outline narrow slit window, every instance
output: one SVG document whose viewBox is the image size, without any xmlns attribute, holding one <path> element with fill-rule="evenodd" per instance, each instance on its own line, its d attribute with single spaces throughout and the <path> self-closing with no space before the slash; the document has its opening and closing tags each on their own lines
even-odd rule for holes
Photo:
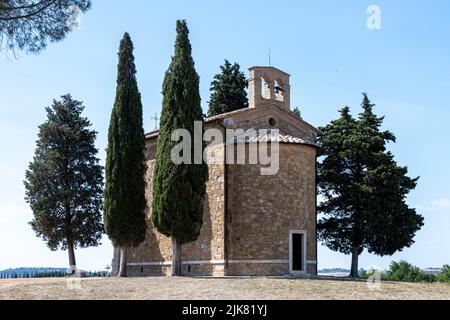
<svg viewBox="0 0 450 320">
<path fill-rule="evenodd" d="M 292 262 L 292 271 L 297 272 L 301 272 L 305 270 L 305 265 L 304 260 L 305 254 L 304 250 L 305 246 L 305 235 L 300 233 L 293 233 L 292 236 L 292 258 L 291 256 Z"/>
</svg>

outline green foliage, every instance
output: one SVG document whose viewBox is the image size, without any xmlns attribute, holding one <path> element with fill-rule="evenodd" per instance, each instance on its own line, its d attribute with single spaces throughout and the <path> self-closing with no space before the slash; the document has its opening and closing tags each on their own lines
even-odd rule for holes
<svg viewBox="0 0 450 320">
<path fill-rule="evenodd" d="M 26 200 L 33 212 L 34 218 L 30 224 L 38 236 L 44 239 L 51 250 L 66 249 L 73 247 L 86 247 L 99 245 L 103 231 L 103 226 L 101 222 L 103 174 L 97 155 L 98 151 L 95 147 L 96 132 L 88 129 L 92 125 L 87 118 L 80 117 L 84 108 L 81 102 L 72 99 L 70 95 L 64 95 L 61 101 L 54 101 L 52 107 L 46 108 L 48 120 L 39 127 L 38 140 L 34 158 L 26 172 L 25 188 L 26 192 Z"/>
<path fill-rule="evenodd" d="M 359 277 L 363 279 L 367 279 L 375 275 L 376 272 L 380 272 L 381 281 L 382 280 L 386 280 L 385 275 L 385 273 L 375 269 L 371 268 L 367 270 L 361 269 L 359 271 Z"/>
<path fill-rule="evenodd" d="M 385 272 L 381 272 L 381 279 L 385 281 L 391 281 L 414 282 L 450 282 L 450 266 L 448 265 L 443 266 L 442 272 L 436 275 L 428 274 L 423 271 L 419 268 L 405 261 L 401 261 L 399 262 L 392 262 L 389 269 Z M 373 275 L 376 270 L 362 270 L 360 274 L 362 278 L 367 279 Z"/>
<path fill-rule="evenodd" d="M 450 282 L 450 265 L 445 265 L 445 267 L 444 265 L 441 273 L 439 273 L 436 277 L 437 281 L 442 282 Z"/>
<path fill-rule="evenodd" d="M 406 200 L 408 193 L 416 187 L 418 178 L 412 179 L 407 176 L 408 168 L 398 166 L 392 153 L 386 150 L 386 143 L 395 142 L 395 137 L 391 132 L 380 130 L 384 119 L 373 114 L 373 105 L 364 93 L 364 98 L 362 105 L 363 111 L 357 119 L 352 118 L 348 106 L 340 110 L 341 117 L 325 127 L 321 128 L 318 140 L 322 147 L 322 160 L 318 166 L 318 181 L 320 192 L 324 199 L 317 210 L 325 216 L 318 222 L 319 237 L 330 249 L 347 254 L 361 254 L 365 248 L 370 252 L 381 256 L 390 255 L 412 245 L 415 234 L 423 225 L 423 217 L 417 214 L 415 209 L 407 207 Z"/>
<path fill-rule="evenodd" d="M 302 114 L 299 108 L 297 107 L 295 107 L 292 111 L 292 113 L 298 117 L 298 118 L 302 119 Z"/>
<path fill-rule="evenodd" d="M 232 65 L 227 59 L 221 67 L 221 73 L 215 75 L 210 87 L 211 95 L 209 105 L 208 116 L 210 117 L 230 112 L 248 107 L 248 101 L 246 89 L 248 85 L 245 75 L 240 69 L 239 64 L 235 63 Z"/>
<path fill-rule="evenodd" d="M 388 269 L 383 278 L 385 280 L 395 281 L 414 282 L 435 282 L 436 280 L 435 276 L 428 274 L 424 273 L 420 268 L 416 267 L 405 261 L 395 262 L 395 261 L 391 263 L 389 270 Z"/>
<path fill-rule="evenodd" d="M 163 106 L 156 158 L 156 164 L 153 187 L 153 222 L 158 231 L 177 240 L 182 244 L 195 241 L 199 236 L 203 221 L 203 207 L 206 190 L 206 182 L 208 175 L 207 164 L 186 164 L 176 165 L 172 162 L 171 155 L 172 150 L 176 143 L 171 141 L 171 135 L 175 129 L 184 129 L 190 132 L 193 138 L 195 121 L 203 121 L 199 90 L 199 77 L 195 69 L 191 53 L 191 47 L 188 37 L 189 32 L 185 21 L 177 21 L 177 35 L 174 56 L 165 76 L 163 87 Z M 192 146 L 192 156 L 194 153 L 194 146 Z"/>
<path fill-rule="evenodd" d="M 365 270 L 363 269 L 359 271 L 360 278 L 364 279 L 368 279 L 369 277 L 373 276 L 376 271 L 373 269 Z"/>
<path fill-rule="evenodd" d="M 145 175 L 146 171 L 145 158 L 145 142 L 141 99 L 136 78 L 136 70 L 133 53 L 133 43 L 126 32 L 120 44 L 116 97 L 110 120 L 106 166 L 106 176 L 104 214 L 104 219 L 106 232 L 115 246 L 124 247 L 136 247 L 145 240 L 146 230 L 146 220 L 145 211 L 146 207 L 145 192 Z"/>
<path fill-rule="evenodd" d="M 77 6 L 80 11 L 84 13 L 91 7 L 91 0 L 38 0 L 34 1 L 28 0 L 0 0 L 0 50 L 4 49 L 14 51 L 17 49 L 32 53 L 37 53 L 46 47 L 48 42 L 54 42 L 62 40 L 70 30 L 67 22 L 72 13 L 69 9 L 72 6 Z"/>
</svg>

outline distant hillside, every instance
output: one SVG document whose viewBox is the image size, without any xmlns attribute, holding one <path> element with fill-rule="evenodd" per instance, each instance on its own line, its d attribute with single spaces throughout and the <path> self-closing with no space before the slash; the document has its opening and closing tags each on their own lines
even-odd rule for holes
<svg viewBox="0 0 450 320">
<path fill-rule="evenodd" d="M 0 271 L 0 279 L 8 279 L 31 278 L 60 278 L 68 276 L 69 270 L 66 268 L 18 268 L 14 269 L 11 269 Z M 79 270 L 82 277 L 106 277 L 110 276 L 110 271 L 85 271 Z"/>
<path fill-rule="evenodd" d="M 15 269 L 9 269 L 0 271 L 0 279 L 28 278 L 49 277 L 66 277 L 68 269 L 66 268 L 17 268 Z"/>
</svg>

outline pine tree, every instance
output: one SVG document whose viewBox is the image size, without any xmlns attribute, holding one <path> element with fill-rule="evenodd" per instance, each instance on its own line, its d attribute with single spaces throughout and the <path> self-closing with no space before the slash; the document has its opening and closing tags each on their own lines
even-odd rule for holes
<svg viewBox="0 0 450 320">
<path fill-rule="evenodd" d="M 407 176 L 408 168 L 398 166 L 392 153 L 386 150 L 387 143 L 396 141 L 394 134 L 388 131 L 382 131 L 381 128 L 384 118 L 376 116 L 373 112 L 373 105 L 368 98 L 366 93 L 362 105 L 364 111 L 355 120 L 351 115 L 348 107 L 341 110 L 341 117 L 325 127 L 320 129 L 319 142 L 322 146 L 323 161 L 318 165 L 318 174 L 319 188 L 324 200 L 319 207 L 319 211 L 325 216 L 318 222 L 319 237 L 330 249 L 352 255 L 351 277 L 358 277 L 358 259 L 365 248 L 370 253 L 382 256 L 391 255 L 413 244 L 415 234 L 423 225 L 423 217 L 416 213 L 415 209 L 409 208 L 405 201 L 408 193 L 416 187 L 418 178 L 412 179 Z"/>
<path fill-rule="evenodd" d="M 106 232 L 115 246 L 120 248 L 120 276 L 126 276 L 126 249 L 130 247 L 136 247 L 145 240 L 147 226 L 146 222 L 145 177 L 146 170 L 145 157 L 145 139 L 143 127 L 143 113 L 140 94 L 136 77 L 136 70 L 133 53 L 133 44 L 128 33 L 125 34 L 120 44 L 116 98 L 110 121 L 107 152 L 104 218 Z"/>
<path fill-rule="evenodd" d="M 185 21 L 177 21 L 177 35 L 174 56 L 165 77 L 163 87 L 163 106 L 156 158 L 156 166 L 153 187 L 153 222 L 158 231 L 167 236 L 172 237 L 173 254 L 172 275 L 181 275 L 181 251 L 182 245 L 196 240 L 199 236 L 203 221 L 203 206 L 206 189 L 206 182 L 208 173 L 206 164 L 186 164 L 176 165 L 172 162 L 171 153 L 175 144 L 171 139 L 173 131 L 177 129 L 184 129 L 194 134 L 194 121 L 203 121 L 199 90 L 199 77 L 195 69 L 193 59 L 191 55 L 191 47 L 188 36 L 189 32 Z M 192 154 L 194 154 L 194 146 L 192 146 Z"/>
<path fill-rule="evenodd" d="M 87 118 L 80 117 L 84 108 L 81 102 L 72 99 L 70 95 L 65 95 L 60 102 L 55 100 L 51 108 L 46 108 L 48 120 L 39 127 L 37 146 L 33 161 L 26 172 L 25 186 L 26 190 L 26 200 L 30 205 L 34 215 L 34 219 L 30 224 L 38 236 L 44 239 L 51 250 L 56 251 L 59 247 L 63 250 L 68 250 L 70 266 L 76 266 L 75 251 L 77 247 L 85 248 L 99 245 L 103 231 L 103 226 L 101 222 L 103 175 L 103 169 L 99 164 L 99 160 L 96 156 L 98 152 L 94 145 L 97 133 L 88 128 L 92 125 Z"/>
<path fill-rule="evenodd" d="M 84 13 L 91 8 L 91 0 L 0 0 L 0 51 L 3 49 L 15 51 L 22 50 L 32 53 L 37 53 L 44 49 L 49 42 L 54 42 L 62 40 L 72 30 L 68 24 L 72 15 L 79 13 Z"/>
<path fill-rule="evenodd" d="M 292 113 L 298 117 L 298 118 L 302 119 L 302 115 L 300 109 L 297 107 L 295 107 L 292 111 Z"/>
<path fill-rule="evenodd" d="M 248 84 L 244 73 L 241 72 L 239 64 L 235 63 L 233 65 L 226 59 L 224 65 L 220 66 L 221 73 L 215 75 L 214 79 L 211 83 L 210 89 L 211 93 L 209 104 L 208 116 L 210 117 L 230 112 L 248 107 L 248 100 L 246 91 Z"/>
</svg>

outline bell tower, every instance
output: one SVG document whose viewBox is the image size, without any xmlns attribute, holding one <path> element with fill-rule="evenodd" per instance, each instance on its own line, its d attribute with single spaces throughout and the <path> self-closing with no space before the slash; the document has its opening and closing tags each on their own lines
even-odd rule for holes
<svg viewBox="0 0 450 320">
<path fill-rule="evenodd" d="M 290 111 L 290 75 L 287 73 L 273 67 L 264 67 L 256 66 L 249 69 L 249 108 L 255 108 L 273 105 L 277 105 Z"/>
</svg>

